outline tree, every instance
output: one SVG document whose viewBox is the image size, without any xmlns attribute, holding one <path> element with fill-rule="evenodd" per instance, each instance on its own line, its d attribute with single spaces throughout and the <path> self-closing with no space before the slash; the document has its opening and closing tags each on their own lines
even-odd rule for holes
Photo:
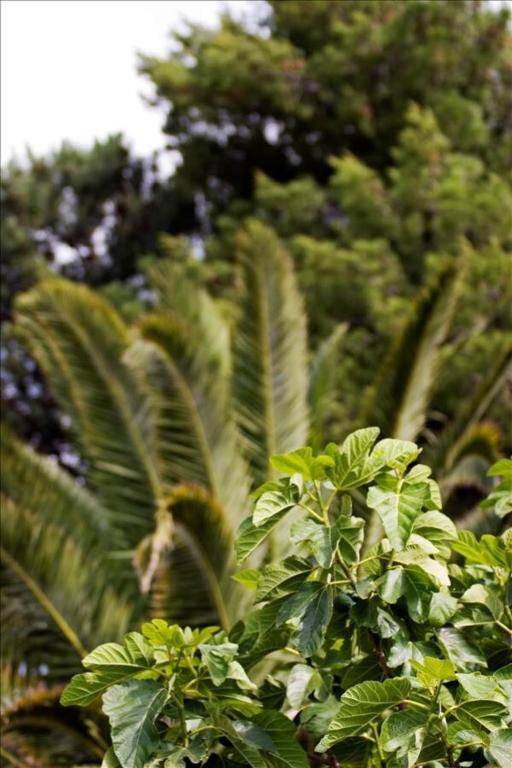
<svg viewBox="0 0 512 768">
<path fill-rule="evenodd" d="M 181 161 L 171 179 L 159 182 L 146 163 L 129 156 L 118 137 L 83 154 L 67 148 L 45 163 L 35 158 L 27 171 L 12 168 L 5 180 L 6 211 L 16 268 L 21 268 L 19 252 L 48 252 L 48 242 L 63 241 L 77 250 L 66 272 L 95 283 L 114 279 L 129 280 L 143 254 L 170 251 L 179 260 L 184 240 L 158 239 L 159 232 L 185 236 L 204 252 L 199 278 L 220 296 L 236 291 L 232 236 L 248 216 L 270 224 L 290 248 L 308 310 L 311 345 L 316 350 L 340 322 L 349 323 L 337 379 L 346 396 L 332 417 L 334 438 L 356 426 L 360 391 L 367 386 L 421 286 L 428 286 L 445 259 L 464 265 L 467 285 L 446 353 L 452 359 L 451 372 L 437 392 L 434 410 L 453 420 L 458 402 L 476 389 L 511 334 L 508 265 L 512 238 L 510 224 L 511 189 L 507 169 L 511 146 L 510 89 L 510 34 L 507 11 L 470 1 L 390 2 L 386 0 L 288 0 L 261 5 L 248 25 L 224 17 L 219 30 L 194 27 L 173 37 L 172 53 L 166 58 L 143 57 L 140 68 L 155 84 L 155 101 L 166 113 L 165 130 Z M 136 312 L 138 298 L 132 284 L 110 286 L 110 295 Z M 86 250 L 98 225 L 106 238 L 107 256 L 90 260 Z M 510 416 L 501 394 L 493 404 L 492 418 L 503 427 Z M 22 412 L 15 427 L 26 434 L 37 431 Z M 429 418 L 428 429 L 436 434 L 440 422 Z M 35 235 L 40 229 L 50 234 L 39 243 Z M 102 226 L 107 206 L 110 225 Z M 64 213 L 71 207 L 75 223 Z"/>
<path fill-rule="evenodd" d="M 88 706 L 101 696 L 110 727 L 112 745 L 106 753 L 104 765 L 132 768 L 181 766 L 249 765 L 253 768 L 358 765 L 457 766 L 508 765 L 512 740 L 510 696 L 512 617 L 507 599 L 512 567 L 512 530 L 479 539 L 469 531 L 458 531 L 441 509 L 440 491 L 427 465 L 415 463 L 421 450 L 412 441 L 378 439 L 379 429 L 365 428 L 348 435 L 341 447 L 331 444 L 319 455 L 307 447 L 271 458 L 281 477 L 257 492 L 253 513 L 241 525 L 236 545 L 239 563 L 244 561 L 278 523 L 287 520 L 291 545 L 288 557 L 263 568 L 240 570 L 234 577 L 254 591 L 255 608 L 227 633 L 213 627 L 192 631 L 157 619 L 125 637 L 123 643 L 102 644 L 82 660 L 87 671 L 74 677 L 60 698 L 63 705 Z M 505 477 L 486 504 L 502 517 L 512 512 L 512 460 L 503 459 L 490 472 Z M 379 515 L 386 535 L 378 545 L 365 549 L 368 515 Z M 365 515 L 352 515 L 352 491 L 367 487 Z"/>
<path fill-rule="evenodd" d="M 203 292 L 192 293 L 186 274 L 196 263 L 178 265 L 172 260 L 154 262 L 147 271 L 157 302 L 130 327 L 101 294 L 62 278 L 49 278 L 18 298 L 15 325 L 37 359 L 63 412 L 71 419 L 77 450 L 84 463 L 78 480 L 52 460 L 36 453 L 7 430 L 2 439 L 3 536 L 1 552 L 5 629 L 3 641 L 6 746 L 21 756 L 35 755 L 41 766 L 91 759 L 103 748 L 101 719 L 94 711 L 68 717 L 57 704 L 64 679 L 77 670 L 81 657 L 98 642 L 121 637 L 124 631 L 151 617 L 200 626 L 214 621 L 227 629 L 247 608 L 241 585 L 231 579 L 233 534 L 251 504 L 249 493 L 274 475 L 267 462 L 275 451 L 284 454 L 305 443 L 309 432 L 319 446 L 325 442 L 325 410 L 338 394 L 331 374 L 344 327 L 320 348 L 308 366 L 305 313 L 290 255 L 269 227 L 254 220 L 237 232 L 238 291 L 229 303 Z M 364 399 L 360 420 L 371 416 L 395 437 L 415 437 L 424 427 L 461 278 L 451 270 L 421 295 L 386 363 L 387 377 L 375 381 Z M 443 495 L 454 517 L 470 512 L 468 524 L 496 525 L 497 517 L 474 507 L 483 494 L 485 470 L 497 450 L 495 434 L 487 434 L 481 422 L 510 365 L 510 350 L 504 350 L 471 407 L 429 450 L 441 478 Z M 278 557 L 290 547 L 285 532 L 279 526 L 250 560 L 252 568 Z M 376 517 L 368 530 L 368 541 L 381 537 Z M 460 500 L 456 491 L 468 488 L 468 478 L 478 489 Z M 355 491 L 354 509 L 362 509 L 364 499 Z"/>
</svg>

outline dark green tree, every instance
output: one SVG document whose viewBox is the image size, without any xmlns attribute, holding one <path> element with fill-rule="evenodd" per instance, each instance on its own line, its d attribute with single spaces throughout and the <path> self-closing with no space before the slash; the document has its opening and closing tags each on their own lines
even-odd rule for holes
<svg viewBox="0 0 512 768">
<path fill-rule="evenodd" d="M 464 271 L 465 286 L 447 348 L 452 374 L 438 389 L 428 428 L 436 432 L 440 422 L 451 418 L 460 399 L 469 395 L 510 342 L 511 285 L 509 264 L 512 240 L 510 166 L 512 152 L 511 39 L 507 11 L 474 1 L 289 0 L 253 4 L 247 24 L 225 17 L 214 31 L 196 26 L 173 36 L 172 52 L 167 58 L 142 57 L 141 70 L 155 85 L 155 105 L 164 111 L 168 146 L 181 156 L 175 174 L 166 181 L 158 180 L 154 158 L 144 162 L 131 157 L 118 136 L 84 153 L 66 147 L 47 161 L 33 159 L 27 169 L 9 168 L 3 187 L 8 280 L 6 299 L 33 278 L 32 255 L 55 262 L 55 245 L 64 243 L 73 249 L 71 262 L 58 268 L 69 276 L 99 285 L 133 317 L 139 307 L 141 256 L 165 253 L 189 262 L 190 272 L 217 295 L 235 291 L 235 234 L 247 216 L 260 219 L 276 231 L 294 258 L 307 307 L 313 349 L 346 321 L 338 376 L 346 396 L 331 417 L 335 439 L 354 426 L 362 390 L 370 384 L 392 338 L 400 334 L 421 290 L 432 283 L 448 261 Z M 502 396 L 490 412 L 502 425 L 507 420 Z M 200 263 L 186 252 L 190 244 L 205 256 Z"/>
</svg>

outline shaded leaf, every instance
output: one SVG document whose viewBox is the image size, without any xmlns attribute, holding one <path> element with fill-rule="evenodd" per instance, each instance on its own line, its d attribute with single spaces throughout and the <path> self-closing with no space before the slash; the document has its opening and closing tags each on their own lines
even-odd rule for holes
<svg viewBox="0 0 512 768">
<path fill-rule="evenodd" d="M 334 744 L 347 738 L 357 735 L 366 730 L 370 723 L 390 707 L 400 703 L 408 696 L 410 689 L 410 682 L 405 678 L 396 678 L 382 682 L 368 681 L 355 686 L 343 694 L 338 711 L 330 725 L 327 733 L 316 747 L 317 751 L 323 752 Z"/>
<path fill-rule="evenodd" d="M 131 680 L 120 685 L 113 686 L 103 695 L 103 710 L 110 720 L 113 749 L 123 768 L 142 768 L 161 740 L 155 722 L 165 705 L 167 694 L 161 684 L 150 680 Z"/>
</svg>

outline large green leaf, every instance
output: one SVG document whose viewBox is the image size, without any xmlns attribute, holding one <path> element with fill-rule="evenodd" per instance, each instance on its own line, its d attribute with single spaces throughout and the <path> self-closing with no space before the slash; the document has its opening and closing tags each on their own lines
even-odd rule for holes
<svg viewBox="0 0 512 768">
<path fill-rule="evenodd" d="M 152 665 L 152 656 L 151 649 L 146 642 L 143 636 L 136 632 L 132 632 L 125 636 L 123 645 L 116 643 L 107 643 L 99 646 L 82 660 L 82 665 L 88 669 L 118 672 L 122 674 L 127 672 L 132 674 L 149 669 Z"/>
<path fill-rule="evenodd" d="M 470 670 L 476 666 L 483 667 L 487 666 L 485 657 L 481 651 L 467 640 L 462 631 L 451 627 L 445 627 L 439 630 L 439 639 L 447 655 L 458 670 L 465 669 Z"/>
<path fill-rule="evenodd" d="M 385 474 L 378 479 L 376 485 L 372 486 L 368 492 L 367 501 L 368 506 L 376 511 L 382 522 L 386 534 L 393 548 L 398 549 L 403 549 L 409 540 L 415 521 L 419 516 L 425 504 L 429 498 L 429 487 L 427 483 L 397 477 L 391 474 Z"/>
<path fill-rule="evenodd" d="M 298 503 L 300 495 L 297 486 L 292 483 L 282 482 L 278 488 L 264 492 L 257 500 L 254 509 L 252 518 L 254 525 L 258 527 L 265 524 L 268 520 L 278 515 L 281 517 L 282 514 L 292 509 Z"/>
<path fill-rule="evenodd" d="M 60 701 L 63 706 L 86 706 L 90 704 L 109 688 L 115 684 L 127 681 L 134 676 L 134 672 L 129 670 L 125 671 L 118 670 L 108 671 L 88 672 L 74 676 L 62 694 Z"/>
<path fill-rule="evenodd" d="M 202 658 L 208 669 L 209 673 L 214 685 L 218 686 L 222 684 L 228 676 L 230 665 L 237 653 L 238 648 L 237 644 L 228 642 L 217 644 L 201 644 L 199 648 L 201 652 Z"/>
<path fill-rule="evenodd" d="M 273 711 L 264 711 L 254 717 L 254 722 L 269 736 L 273 743 L 272 748 L 268 751 L 273 755 L 269 763 L 277 768 L 307 768 L 308 762 L 306 754 L 299 744 L 296 739 L 296 728 L 292 722 L 282 713 Z"/>
<path fill-rule="evenodd" d="M 250 723 L 241 723 L 237 721 L 231 721 L 228 717 L 214 713 L 213 719 L 221 734 L 227 737 L 238 754 L 243 760 L 245 765 L 251 766 L 251 768 L 268 768 L 267 762 L 262 754 L 260 750 L 262 745 L 270 747 L 270 743 L 267 736 Z"/>
<path fill-rule="evenodd" d="M 316 590 L 303 612 L 296 631 L 293 638 L 292 642 L 305 657 L 313 656 L 319 649 L 332 616 L 333 606 L 333 598 L 331 589 L 325 585 L 321 588 Z"/>
<path fill-rule="evenodd" d="M 110 723 L 113 748 L 122 768 L 142 768 L 160 743 L 160 737 L 155 722 L 164 707 L 167 697 L 167 693 L 160 683 L 150 680 L 131 680 L 125 683 L 113 686 L 103 695 L 103 710 L 109 719 Z"/>
<path fill-rule="evenodd" d="M 263 542 L 289 510 L 286 506 L 279 514 L 267 518 L 267 521 L 263 525 L 255 526 L 252 520 L 252 515 L 243 520 L 238 530 L 236 541 L 236 552 L 237 562 L 241 563 L 255 551 L 259 545 Z"/>
<path fill-rule="evenodd" d="M 496 731 L 491 734 L 490 739 L 489 752 L 500 768 L 509 768 L 512 754 L 512 729 L 508 728 L 504 728 Z"/>
<path fill-rule="evenodd" d="M 306 326 L 303 304 L 298 292 L 290 258 L 271 229 L 255 220 L 249 220 L 237 234 L 235 240 L 237 256 L 242 271 L 244 288 L 241 300 L 241 314 L 235 337 L 234 362 L 234 394 L 239 423 L 247 442 L 248 451 L 257 483 L 266 479 L 269 456 L 296 449 L 305 443 L 308 431 Z"/>
<path fill-rule="evenodd" d="M 503 539 L 487 534 L 484 535 L 478 540 L 474 534 L 469 531 L 461 530 L 458 534 L 458 538 L 451 543 L 452 548 L 463 556 L 469 564 L 473 564 L 488 565 L 492 567 L 511 568 L 512 563 L 512 559 Z"/>
<path fill-rule="evenodd" d="M 492 508 L 501 519 L 512 512 L 512 459 L 504 458 L 494 464 L 488 471 L 488 475 L 492 477 L 501 477 L 502 479 L 493 490 L 489 496 L 481 505 L 484 508 Z"/>
<path fill-rule="evenodd" d="M 336 743 L 364 732 L 369 725 L 384 712 L 391 707 L 401 703 L 408 696 L 410 689 L 410 681 L 405 678 L 395 678 L 383 682 L 367 681 L 353 687 L 343 694 L 337 714 L 331 722 L 327 733 L 317 746 L 317 751 L 324 751 Z"/>
<path fill-rule="evenodd" d="M 369 481 L 373 476 L 376 470 L 374 462 L 369 459 L 370 452 L 379 434 L 379 428 L 371 427 L 355 431 L 346 438 L 340 448 L 333 444 L 328 446 L 327 453 L 333 461 L 333 467 L 326 470 L 328 476 L 338 490 L 346 490 L 357 487 Z"/>
<path fill-rule="evenodd" d="M 487 730 L 491 731 L 504 726 L 508 717 L 508 710 L 506 706 L 494 700 L 479 699 L 464 702 L 458 706 L 455 712 L 457 719 L 469 727 L 483 728 Z"/>
<path fill-rule="evenodd" d="M 388 752 L 392 752 L 408 743 L 409 739 L 421 728 L 425 726 L 428 718 L 428 712 L 423 710 L 411 709 L 405 709 L 399 712 L 395 712 L 385 719 L 382 726 L 380 741 L 384 750 Z"/>
<path fill-rule="evenodd" d="M 258 584 L 255 596 L 255 601 L 257 602 L 268 599 L 277 595 L 286 593 L 296 586 L 299 581 L 304 579 L 311 571 L 311 564 L 306 560 L 295 557 L 290 557 L 281 562 L 266 566 L 261 573 Z"/>
<path fill-rule="evenodd" d="M 294 709 L 300 708 L 308 695 L 319 683 L 319 674 L 315 668 L 301 663 L 294 665 L 289 673 L 287 682 L 286 693 L 288 701 Z"/>
</svg>

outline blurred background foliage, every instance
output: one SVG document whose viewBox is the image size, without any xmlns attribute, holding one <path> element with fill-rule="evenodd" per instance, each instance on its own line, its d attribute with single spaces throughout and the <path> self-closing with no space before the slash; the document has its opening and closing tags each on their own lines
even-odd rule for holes
<svg viewBox="0 0 512 768">
<path fill-rule="evenodd" d="M 512 50 L 508 14 L 481 2 L 289 1 L 255 5 L 253 17 L 243 24 L 225 16 L 216 31 L 196 26 L 173 36 L 171 53 L 164 59 L 142 56 L 139 70 L 152 81 L 177 169 L 168 179 L 160 173 L 160 157 L 135 158 L 120 135 L 96 142 L 90 151 L 64 145 L 56 154 L 5 167 L 2 182 L 2 354 L 4 538 L 2 554 L 4 610 L 12 629 L 4 644 L 6 750 L 29 766 L 93 764 L 104 748 L 104 725 L 98 712 L 63 713 L 56 703 L 63 680 L 78 667 L 82 649 L 116 637 L 147 614 L 193 623 L 230 623 L 244 606 L 230 577 L 232 532 L 247 510 L 249 490 L 268 477 L 268 456 L 310 441 L 316 447 L 357 427 L 378 424 L 386 435 L 419 441 L 441 484 L 447 513 L 477 530 L 493 525 L 477 504 L 487 490 L 486 470 L 496 456 L 511 450 L 510 416 L 512 189 Z M 266 558 L 278 555 L 283 544 L 277 536 Z"/>
<path fill-rule="evenodd" d="M 309 335 L 314 348 L 342 321 L 350 324 L 339 369 L 345 397 L 333 417 L 333 439 L 351 429 L 361 388 L 366 386 L 390 339 L 398 330 L 417 293 L 449 259 L 464 265 L 467 288 L 461 299 L 450 341 L 454 357 L 451 383 L 438 390 L 433 409 L 450 419 L 456 400 L 470 393 L 501 348 L 510 341 L 512 206 L 510 178 L 512 71 L 507 13 L 476 2 L 302 2 L 259 3 L 252 23 L 244 26 L 225 16 L 218 31 L 195 27 L 174 36 L 171 55 L 167 59 L 141 58 L 140 69 L 155 84 L 155 103 L 166 115 L 164 130 L 178 159 L 175 174 L 163 180 L 158 172 L 158 157 L 132 158 L 120 135 L 98 142 L 87 152 L 66 145 L 49 158 L 29 158 L 28 167 L 12 164 L 5 169 L 3 184 L 3 259 L 2 318 L 10 319 L 13 297 L 36 280 L 44 266 L 99 288 L 133 319 L 146 300 L 144 262 L 165 255 L 188 264 L 197 281 L 218 296 L 229 296 L 234 284 L 233 236 L 246 217 L 257 217 L 275 230 L 294 259 L 308 310 Z M 15 340 L 6 341 L 3 395 L 17 430 L 48 452 L 57 452 L 65 438 L 46 389 Z M 506 418 L 500 398 L 492 412 L 502 424 Z"/>
</svg>

